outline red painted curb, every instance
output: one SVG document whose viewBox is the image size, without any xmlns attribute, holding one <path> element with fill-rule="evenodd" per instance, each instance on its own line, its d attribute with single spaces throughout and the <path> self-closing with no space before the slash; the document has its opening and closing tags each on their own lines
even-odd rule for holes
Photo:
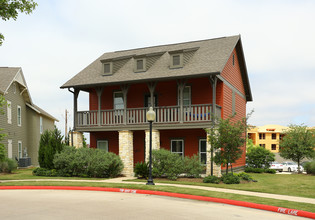
<svg viewBox="0 0 315 220">
<path fill-rule="evenodd" d="M 269 211 L 276 212 L 289 215 L 304 217 L 315 219 L 315 213 L 299 210 L 266 205 L 234 200 L 227 199 L 217 198 L 202 196 L 191 195 L 176 193 L 165 192 L 161 191 L 141 190 L 136 189 L 114 188 L 92 187 L 87 187 L 65 186 L 0 186 L 0 190 L 28 189 L 47 190 L 75 190 L 98 191 L 117 192 L 128 193 L 145 194 L 154 195 L 174 197 L 181 198 L 196 200 L 212 202 L 221 203 L 232 205 L 245 207 L 259 209 Z"/>
</svg>

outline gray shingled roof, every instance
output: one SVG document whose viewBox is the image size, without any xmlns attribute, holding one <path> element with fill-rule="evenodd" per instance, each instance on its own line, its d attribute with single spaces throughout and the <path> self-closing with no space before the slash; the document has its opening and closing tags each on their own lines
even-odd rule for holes
<svg viewBox="0 0 315 220">
<path fill-rule="evenodd" d="M 8 88 L 11 84 L 13 80 L 17 73 L 21 68 L 17 67 L 10 67 L 12 68 L 6 67 L 0 67 L 0 93 L 5 93 Z"/>
<path fill-rule="evenodd" d="M 92 86 L 99 86 L 112 84 L 133 83 L 144 81 L 148 81 L 165 80 L 169 79 L 191 77 L 204 75 L 217 74 L 221 73 L 233 50 L 236 46 L 241 44 L 239 35 L 233 36 L 213 39 L 166 45 L 143 48 L 121 51 L 105 53 L 76 75 L 60 87 L 63 88 L 84 88 Z M 134 71 L 134 57 L 143 56 L 151 54 L 158 54 L 158 53 L 162 54 L 159 57 L 147 71 L 136 73 Z M 174 51 L 184 51 L 186 50 L 191 50 L 195 51 L 185 65 L 181 68 L 174 69 L 170 68 L 170 54 Z M 111 75 L 102 76 L 103 70 L 102 61 L 119 59 L 121 58 L 126 60 L 121 67 Z M 245 91 L 249 92 L 247 100 L 251 100 L 249 82 L 243 84 L 248 87 Z M 245 62 L 243 57 L 244 65 L 244 79 L 248 81 L 248 79 Z M 240 48 L 241 56 L 243 56 L 243 52 L 240 46 Z"/>
<path fill-rule="evenodd" d="M 23 81 L 25 81 L 22 71 L 20 67 L 0 67 L 0 94 L 4 94 L 10 86 L 15 80 L 15 78 L 19 72 L 19 70 L 23 78 Z M 54 121 L 58 121 L 58 119 L 57 119 L 42 109 L 37 106 L 33 103 L 32 102 L 28 89 L 27 89 L 24 98 L 26 98 L 26 102 L 30 102 L 28 104 L 38 111 L 41 114 L 45 116 L 54 120 Z M 28 87 L 26 85 L 22 85 L 24 89 L 24 86 Z"/>
</svg>

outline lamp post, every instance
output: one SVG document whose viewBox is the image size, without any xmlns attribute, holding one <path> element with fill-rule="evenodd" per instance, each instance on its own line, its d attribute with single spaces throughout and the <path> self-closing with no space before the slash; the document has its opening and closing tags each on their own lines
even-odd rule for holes
<svg viewBox="0 0 315 220">
<path fill-rule="evenodd" d="M 155 119 L 155 112 L 154 112 L 152 107 L 150 107 L 148 112 L 146 114 L 147 119 L 150 124 L 150 141 L 149 158 L 149 174 L 148 183 L 147 181 L 146 185 L 155 185 L 152 178 L 152 123 Z"/>
</svg>

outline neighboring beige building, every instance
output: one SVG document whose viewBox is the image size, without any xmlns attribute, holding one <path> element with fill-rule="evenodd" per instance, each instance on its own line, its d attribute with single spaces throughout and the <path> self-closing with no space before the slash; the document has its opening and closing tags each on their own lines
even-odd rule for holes
<svg viewBox="0 0 315 220">
<path fill-rule="evenodd" d="M 282 138 L 284 134 L 286 129 L 288 129 L 288 127 L 279 125 L 263 125 L 265 126 L 260 126 L 249 128 L 247 132 L 248 136 L 248 138 L 252 140 L 254 145 L 258 145 L 267 149 L 274 153 L 278 153 L 279 151 L 279 143 Z"/>
</svg>

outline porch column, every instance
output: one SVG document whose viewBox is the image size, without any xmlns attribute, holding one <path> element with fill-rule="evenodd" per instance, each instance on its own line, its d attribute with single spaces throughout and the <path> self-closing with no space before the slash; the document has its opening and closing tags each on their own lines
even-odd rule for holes
<svg viewBox="0 0 315 220">
<path fill-rule="evenodd" d="M 210 80 L 212 88 L 212 122 L 215 123 L 215 117 L 217 116 L 216 113 L 216 91 L 217 79 L 216 75 L 212 75 L 211 77 L 210 75 Z"/>
<path fill-rule="evenodd" d="M 74 89 L 74 93 L 73 91 L 74 97 L 74 102 L 73 107 L 74 111 L 74 115 L 73 124 L 74 122 L 73 126 L 73 130 L 76 130 L 77 124 L 78 115 L 77 114 L 77 101 L 79 94 L 80 90 L 78 89 Z"/>
<path fill-rule="evenodd" d="M 147 84 L 150 92 L 150 97 L 151 105 L 153 108 L 155 103 L 154 102 L 154 94 L 155 88 L 157 83 L 155 82 L 151 82 Z M 149 105 L 148 107 L 150 107 Z"/>
<path fill-rule="evenodd" d="M 206 155 L 207 159 L 206 164 L 206 176 L 211 175 L 211 164 L 213 167 L 213 175 L 219 177 L 221 177 L 221 165 L 218 165 L 213 162 L 211 162 L 211 145 L 208 141 L 208 133 L 207 136 L 207 151 Z M 216 152 L 215 150 L 214 152 Z"/>
<path fill-rule="evenodd" d="M 98 98 L 98 114 L 97 118 L 98 126 L 101 126 L 101 120 L 102 122 L 101 115 L 101 98 L 103 91 L 103 87 L 99 87 L 95 89 L 97 90 L 96 91 Z"/>
<path fill-rule="evenodd" d="M 180 106 L 180 123 L 183 123 L 183 118 L 184 120 L 183 115 L 183 91 L 186 84 L 186 80 L 179 80 L 181 81 L 177 81 L 179 94 L 180 104 L 179 102 Z"/>
<path fill-rule="evenodd" d="M 127 95 L 129 87 L 129 85 L 123 85 L 122 84 L 121 89 L 123 93 L 124 106 L 124 110 L 123 119 L 125 126 L 127 123 Z"/>
<path fill-rule="evenodd" d="M 70 146 L 74 146 L 75 148 L 79 148 L 83 147 L 83 133 L 75 131 L 71 132 L 70 133 L 69 144 Z M 72 138 L 71 136 L 72 134 Z M 72 142 L 73 140 L 73 144 Z"/>
<path fill-rule="evenodd" d="M 159 150 L 160 148 L 160 134 L 159 130 L 152 130 L 152 150 Z M 150 138 L 150 130 L 145 130 L 145 161 L 148 162 L 149 160 L 149 154 Z"/>
<path fill-rule="evenodd" d="M 128 130 L 124 130 L 126 131 L 119 131 L 119 155 L 123 163 L 124 167 L 122 174 L 129 177 L 134 176 L 134 163 L 133 144 L 133 132 Z"/>
</svg>

